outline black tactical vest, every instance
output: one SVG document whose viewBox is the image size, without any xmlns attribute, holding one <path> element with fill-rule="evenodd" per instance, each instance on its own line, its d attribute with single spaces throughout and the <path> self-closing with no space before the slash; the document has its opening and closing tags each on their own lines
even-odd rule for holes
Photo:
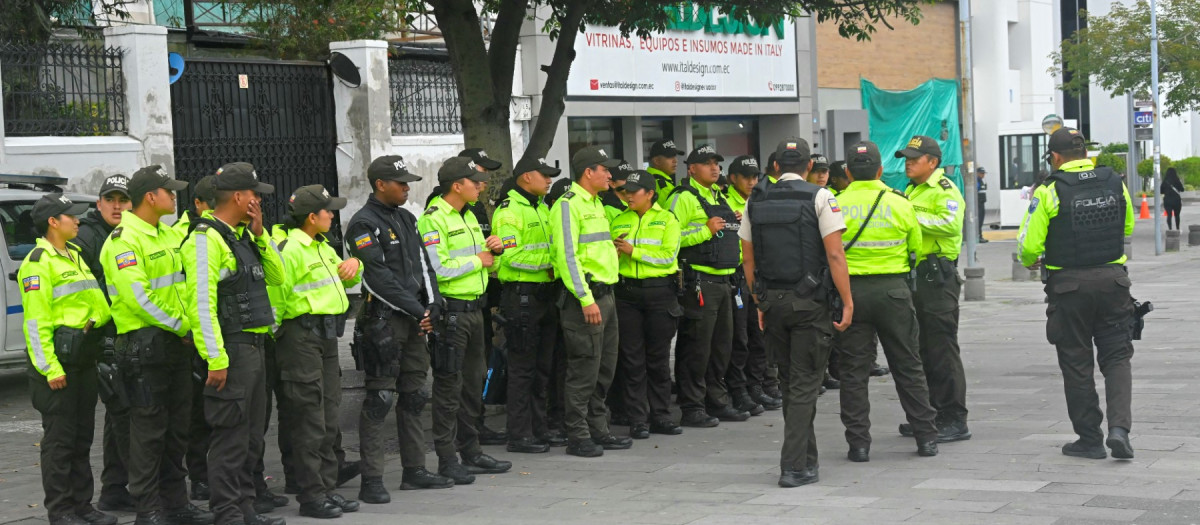
<svg viewBox="0 0 1200 525">
<path fill-rule="evenodd" d="M 1049 221 L 1046 248 L 1045 263 L 1065 268 L 1074 268 L 1104 265 L 1119 259 L 1124 253 L 1124 226 L 1126 218 L 1126 205 L 1122 178 L 1108 167 L 1102 167 L 1092 171 L 1073 172 L 1057 171 L 1047 179 L 1047 183 L 1056 181 L 1055 188 L 1060 201 L 1058 214 Z"/>
<path fill-rule="evenodd" d="M 250 234 L 245 232 L 239 239 L 233 230 L 220 221 L 198 216 L 195 220 L 194 234 L 204 234 L 207 229 L 215 229 L 222 237 L 232 251 L 236 260 L 237 268 L 234 274 L 220 280 L 217 287 L 217 317 L 220 324 L 222 333 L 227 334 L 240 332 L 254 328 L 271 326 L 274 322 L 274 316 L 265 281 L 265 273 L 261 260 L 261 256 Z"/>
<path fill-rule="evenodd" d="M 702 265 L 717 269 L 735 269 L 740 263 L 740 241 L 738 234 L 740 222 L 723 194 L 716 192 L 717 204 L 711 204 L 701 196 L 698 190 L 689 184 L 681 184 L 672 191 L 671 195 L 686 191 L 694 195 L 700 203 L 708 218 L 719 217 L 725 220 L 724 228 L 707 241 L 696 245 L 680 248 L 679 261 L 693 265 Z"/>
<path fill-rule="evenodd" d="M 819 280 L 828 265 L 815 208 L 815 198 L 821 187 L 802 180 L 781 181 L 772 184 L 765 178 L 754 187 L 747 204 L 752 227 L 752 238 L 756 266 L 755 271 L 756 278 L 761 284 L 755 287 L 761 290 L 772 289 L 790 289 L 801 285 L 807 275 Z"/>
</svg>

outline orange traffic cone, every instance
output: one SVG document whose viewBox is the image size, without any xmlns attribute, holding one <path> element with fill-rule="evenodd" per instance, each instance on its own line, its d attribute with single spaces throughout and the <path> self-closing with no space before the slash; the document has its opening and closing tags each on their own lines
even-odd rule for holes
<svg viewBox="0 0 1200 525">
<path fill-rule="evenodd" d="M 1143 194 L 1140 209 L 1139 215 L 1138 219 L 1150 219 L 1151 217 L 1149 210 L 1147 199 L 1145 194 Z"/>
</svg>

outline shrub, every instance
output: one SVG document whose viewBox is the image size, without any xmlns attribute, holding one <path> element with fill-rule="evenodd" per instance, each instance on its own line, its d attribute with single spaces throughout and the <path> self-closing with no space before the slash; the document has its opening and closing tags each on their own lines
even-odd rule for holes
<svg viewBox="0 0 1200 525">
<path fill-rule="evenodd" d="M 1200 186 L 1200 157 L 1189 157 L 1175 162 L 1173 165 L 1177 170 L 1181 178 L 1186 185 Z"/>
<path fill-rule="evenodd" d="M 1126 143 L 1112 143 L 1103 147 L 1101 151 L 1104 153 L 1125 153 L 1129 151 L 1129 145 Z"/>
<path fill-rule="evenodd" d="M 1148 158 L 1139 162 L 1137 166 L 1137 172 L 1139 176 L 1146 177 L 1153 177 L 1153 158 Z M 1170 158 L 1162 154 L 1160 162 L 1160 171 L 1164 174 L 1167 169 L 1172 166 L 1172 162 Z"/>
<path fill-rule="evenodd" d="M 1107 166 L 1111 168 L 1119 174 L 1124 175 L 1126 170 L 1126 161 L 1124 156 L 1115 154 L 1110 152 L 1106 152 L 1099 155 L 1095 158 L 1095 164 L 1098 166 Z"/>
</svg>

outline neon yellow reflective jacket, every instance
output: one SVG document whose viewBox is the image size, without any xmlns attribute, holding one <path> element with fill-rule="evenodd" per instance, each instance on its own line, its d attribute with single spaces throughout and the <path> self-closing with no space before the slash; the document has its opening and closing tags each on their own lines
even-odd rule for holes
<svg viewBox="0 0 1200 525">
<path fill-rule="evenodd" d="M 269 332 L 273 338 L 283 319 L 283 304 L 285 300 L 283 289 L 283 284 L 279 285 L 267 285 L 268 297 L 271 303 L 274 320 L 273 326 Z M 284 228 L 282 224 L 274 224 L 267 231 L 271 241 L 274 242 L 277 249 L 288 237 L 288 230 Z M 287 267 L 285 262 L 284 267 L 285 276 L 289 269 Z"/>
<path fill-rule="evenodd" d="M 188 318 L 193 328 L 194 343 L 199 354 L 207 361 L 209 370 L 221 370 L 230 366 L 217 313 L 218 282 L 234 275 L 237 269 L 237 261 L 232 250 L 215 227 L 203 231 L 193 230 L 180 248 L 186 280 L 188 305 Z M 251 235 L 260 254 L 267 287 L 282 285 L 284 277 L 283 265 L 275 242 L 271 240 L 267 231 L 260 236 L 254 236 L 245 225 L 240 224 L 232 228 L 236 236 Z M 250 333 L 270 333 L 269 325 L 245 329 Z"/>
<path fill-rule="evenodd" d="M 347 312 L 349 303 L 345 289 L 360 282 L 363 268 L 360 264 L 357 274 L 345 282 L 338 277 L 338 267 L 343 261 L 328 243 L 323 234 L 314 239 L 296 227 L 289 231 L 285 240 L 280 243 L 280 252 L 285 270 L 283 285 L 278 287 L 282 301 L 275 307 L 284 321 L 306 314 L 325 315 L 337 315 Z"/>
<path fill-rule="evenodd" d="M 418 221 L 417 228 L 422 237 L 422 242 L 437 278 L 439 290 L 443 296 L 463 300 L 474 300 L 485 292 L 488 280 L 488 269 L 484 267 L 478 254 L 486 250 L 485 241 L 479 222 L 467 205 L 461 211 L 457 211 L 440 197 L 435 197 Z"/>
<path fill-rule="evenodd" d="M 183 336 L 191 329 L 187 314 L 187 306 L 181 285 L 184 281 L 182 260 L 178 250 L 184 237 L 173 227 L 162 223 L 152 226 L 128 209 L 122 213 L 121 225 L 113 230 L 102 249 L 100 258 L 106 277 L 109 295 L 112 302 L 112 315 L 119 335 L 152 326 Z"/>
<path fill-rule="evenodd" d="M 554 267 L 556 274 L 564 283 L 566 287 L 580 302 L 581 306 L 586 307 L 594 304 L 595 299 L 588 285 L 589 281 L 612 284 L 618 280 L 618 253 L 612 242 L 610 226 L 600 199 L 588 192 L 574 181 L 568 191 L 556 201 L 550 213 L 554 254 Z"/>
<path fill-rule="evenodd" d="M 633 246 L 633 252 L 628 255 L 618 252 L 620 275 L 629 278 L 642 279 L 667 276 L 678 272 L 678 256 L 680 236 L 680 225 L 674 215 L 663 209 L 656 203 L 641 217 L 634 210 L 627 210 L 617 216 L 611 226 L 611 231 L 614 238 L 622 237 Z"/>
<path fill-rule="evenodd" d="M 497 277 L 502 282 L 550 282 L 552 271 L 551 227 L 549 217 L 549 208 L 538 197 L 536 207 L 530 202 L 529 197 L 514 188 L 497 207 L 492 217 L 493 233 L 502 239 L 505 251 L 498 259 L 498 268 Z"/>
<path fill-rule="evenodd" d="M 863 229 L 853 246 L 845 252 L 850 275 L 871 275 L 908 273 L 910 269 L 909 253 L 917 253 L 922 247 L 922 234 L 914 209 L 905 196 L 890 188 L 880 180 L 853 181 L 837 198 L 847 228 L 843 235 L 843 242 L 847 243 Z M 878 197 L 879 203 L 864 229 L 862 225 Z"/>
<path fill-rule="evenodd" d="M 656 168 L 650 167 L 645 170 L 656 178 L 656 200 L 660 207 L 664 209 L 669 208 L 670 200 L 670 195 L 676 185 L 674 181 L 674 174 L 669 174 Z"/>
<path fill-rule="evenodd" d="M 1021 224 L 1018 240 L 1020 262 L 1026 266 L 1034 264 L 1045 251 L 1045 245 L 1050 220 L 1059 214 L 1060 203 L 1055 182 L 1049 184 L 1038 187 L 1032 194 L 1031 203 Z M 1123 191 L 1126 204 L 1124 231 L 1126 237 L 1132 235 L 1136 219 L 1128 189 L 1124 186 Z M 1094 165 L 1088 158 L 1064 163 L 1059 169 L 1068 172 L 1082 172 L 1094 169 Z M 1116 264 L 1123 264 L 1128 260 L 1124 254 L 1111 263 Z M 1047 265 L 1047 269 L 1060 270 L 1057 266 Z"/>
<path fill-rule="evenodd" d="M 922 230 L 922 248 L 917 254 L 918 259 L 923 259 L 929 254 L 934 254 L 951 259 L 957 259 L 961 250 L 965 204 L 961 192 L 944 174 L 944 170 L 939 168 L 922 185 L 909 184 L 905 192 L 916 213 L 917 218 Z"/>
<path fill-rule="evenodd" d="M 687 191 L 677 191 L 670 201 L 670 211 L 675 214 L 681 224 L 681 247 L 688 247 L 700 244 L 712 239 L 714 235 L 707 226 L 707 222 L 710 218 L 695 195 Z M 710 204 L 718 204 L 717 197 L 720 193 L 719 189 L 715 184 L 710 188 L 705 188 L 693 182 L 693 186 L 700 195 Z M 735 268 L 718 269 L 698 264 L 691 264 L 692 269 L 711 275 L 731 275 L 735 272 Z M 739 244 L 739 259 L 740 257 L 740 242 Z M 723 236 L 729 232 L 722 232 Z"/>
<path fill-rule="evenodd" d="M 20 267 L 16 284 L 20 286 L 23 310 L 25 342 L 31 362 L 38 372 L 50 380 L 62 377 L 65 373 L 55 353 L 54 332 L 57 327 L 84 328 L 90 320 L 96 329 L 110 321 L 109 306 L 97 281 L 84 262 L 78 248 L 68 242 L 67 247 L 70 257 L 61 255 L 43 236 L 35 240 L 35 247 L 26 257 Z"/>
</svg>

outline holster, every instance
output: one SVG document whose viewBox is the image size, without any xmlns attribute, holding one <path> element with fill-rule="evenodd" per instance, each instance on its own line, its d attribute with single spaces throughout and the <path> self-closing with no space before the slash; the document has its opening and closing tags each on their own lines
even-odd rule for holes
<svg viewBox="0 0 1200 525">
<path fill-rule="evenodd" d="M 429 346 L 431 354 L 431 368 L 435 373 L 450 374 L 461 371 L 465 357 L 465 348 L 459 347 L 451 342 L 459 329 L 458 325 L 461 314 L 456 312 L 445 313 L 442 330 L 435 330 Z"/>
<path fill-rule="evenodd" d="M 344 327 L 344 323 L 338 323 L 341 316 L 329 315 L 317 315 L 307 314 L 296 317 L 296 321 L 304 328 L 312 331 L 319 337 L 325 339 L 337 339 L 339 336 L 339 330 L 338 325 L 340 324 Z"/>
<path fill-rule="evenodd" d="M 169 363 L 168 351 L 166 347 L 168 332 L 156 327 L 145 327 L 119 336 L 116 341 L 118 362 L 129 405 L 135 407 L 147 407 L 156 405 L 161 395 L 157 394 L 152 381 L 147 375 L 151 370 L 160 369 Z"/>
<path fill-rule="evenodd" d="M 395 377 L 399 374 L 398 357 L 398 347 L 395 335 L 388 321 L 392 314 L 392 310 L 378 306 L 359 318 L 355 330 L 359 355 L 356 359 L 356 367 L 361 360 L 361 367 L 370 377 Z"/>
<path fill-rule="evenodd" d="M 98 381 L 98 393 L 101 400 L 109 411 L 117 411 L 129 407 L 128 393 L 123 382 L 120 369 L 117 364 L 102 361 L 97 363 Z"/>
<path fill-rule="evenodd" d="M 61 365 L 68 368 L 76 368 L 94 365 L 97 361 L 101 354 L 101 340 L 96 336 L 81 329 L 60 326 L 54 330 L 54 351 Z"/>
</svg>

